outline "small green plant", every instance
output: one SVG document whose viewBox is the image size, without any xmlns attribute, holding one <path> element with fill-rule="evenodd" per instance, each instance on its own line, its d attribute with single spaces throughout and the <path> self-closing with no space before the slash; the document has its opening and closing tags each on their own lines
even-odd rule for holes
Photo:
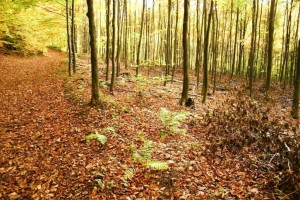
<svg viewBox="0 0 300 200">
<path fill-rule="evenodd" d="M 159 118 L 167 129 L 174 133 L 186 134 L 186 130 L 181 128 L 180 129 L 181 123 L 181 122 L 185 120 L 188 114 L 188 112 L 182 111 L 178 113 L 169 111 L 165 108 L 161 108 L 159 115 L 158 114 Z"/>
<path fill-rule="evenodd" d="M 121 108 L 123 109 L 124 113 L 128 114 L 129 112 L 130 114 L 130 109 L 126 107 Z"/>
<path fill-rule="evenodd" d="M 103 146 L 107 141 L 107 137 L 104 135 L 98 133 L 98 131 L 95 131 L 95 133 L 92 133 L 86 136 L 86 140 L 90 140 L 94 139 L 98 140 Z"/>
<path fill-rule="evenodd" d="M 102 134 L 106 134 L 110 132 L 111 133 L 115 133 L 115 128 L 113 127 L 107 127 L 101 131 Z"/>
<path fill-rule="evenodd" d="M 100 188 L 102 188 L 104 184 L 102 178 L 103 180 L 104 175 L 102 173 L 95 171 L 91 173 L 95 174 L 94 175 L 95 180 L 97 184 Z"/>
<path fill-rule="evenodd" d="M 134 174 L 136 170 L 135 168 L 131 168 L 127 169 L 124 173 L 124 174 L 121 179 L 123 184 L 123 185 L 127 187 L 128 186 L 128 182 L 127 181 L 132 179 L 134 176 Z"/>
<path fill-rule="evenodd" d="M 95 180 L 100 188 L 104 187 L 103 186 L 103 183 L 101 179 L 95 179 Z"/>
<path fill-rule="evenodd" d="M 168 135 L 168 134 L 164 132 L 160 132 L 159 135 L 159 136 L 161 139 L 165 139 Z"/>
<path fill-rule="evenodd" d="M 149 160 L 151 161 L 147 161 L 146 166 L 151 168 L 153 169 L 160 170 L 164 170 L 168 169 L 168 164 L 165 162 L 157 161 Z"/>
<path fill-rule="evenodd" d="M 133 145 L 132 144 L 131 149 L 133 160 L 134 160 L 141 163 L 147 167 L 157 170 L 164 170 L 168 168 L 168 164 L 165 162 L 164 162 L 153 160 L 151 158 L 153 150 L 155 147 L 155 142 L 143 138 L 141 139 L 144 143 L 143 146 L 139 148 Z"/>
</svg>

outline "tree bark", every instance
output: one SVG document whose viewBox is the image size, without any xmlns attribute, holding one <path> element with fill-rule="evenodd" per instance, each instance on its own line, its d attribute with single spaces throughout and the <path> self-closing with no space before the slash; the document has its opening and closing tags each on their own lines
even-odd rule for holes
<svg viewBox="0 0 300 200">
<path fill-rule="evenodd" d="M 240 12 L 239 7 L 237 7 L 236 25 L 235 30 L 234 48 L 233 53 L 231 72 L 231 77 L 233 77 L 235 68 L 236 58 L 237 41 L 238 33 L 239 16 Z"/>
<path fill-rule="evenodd" d="M 136 70 L 136 76 L 140 75 L 139 74 L 140 57 L 140 53 L 142 40 L 143 30 L 144 18 L 145 8 L 146 0 L 143 0 L 142 16 L 140 27 L 140 34 L 137 53 L 136 65 L 137 63 Z"/>
<path fill-rule="evenodd" d="M 166 66 L 164 86 L 166 86 L 167 82 L 167 78 L 169 74 L 169 72 L 171 65 L 171 0 L 168 0 L 168 24 L 167 29 L 166 52 Z"/>
<path fill-rule="evenodd" d="M 72 58 L 73 68 L 73 72 L 75 75 L 76 71 L 76 56 L 75 35 L 75 0 L 72 0 L 72 15 L 71 20 L 72 18 L 71 29 L 71 33 L 72 49 Z"/>
<path fill-rule="evenodd" d="M 256 40 L 255 42 L 256 34 L 256 18 L 256 0 L 253 0 L 252 17 L 252 25 L 251 42 L 250 53 L 248 62 L 249 66 L 249 83 L 250 97 L 252 97 L 253 93 L 253 70 L 254 66 L 255 50 L 255 46 Z"/>
<path fill-rule="evenodd" d="M 298 52 L 297 61 L 296 74 L 294 81 L 294 94 L 293 99 L 292 116 L 293 118 L 298 119 L 299 117 L 299 108 L 300 86 L 300 41 L 299 39 L 298 46 Z"/>
<path fill-rule="evenodd" d="M 70 36 L 69 21 L 69 3 L 68 1 L 70 0 L 66 0 L 66 18 L 67 34 L 67 41 L 68 45 L 67 43 L 68 55 L 68 75 L 71 76 L 71 50 Z"/>
<path fill-rule="evenodd" d="M 271 0 L 270 14 L 269 17 L 268 35 L 268 53 L 267 70 L 266 88 L 266 91 L 269 91 L 271 84 L 272 65 L 273 57 L 273 44 L 274 40 L 273 36 L 274 32 L 274 28 L 275 12 L 275 0 Z"/>
<path fill-rule="evenodd" d="M 116 16 L 116 0 L 113 0 L 113 8 L 112 25 L 112 59 L 111 57 L 112 65 L 111 81 L 110 88 L 110 92 L 113 93 L 114 86 L 115 80 L 115 50 L 116 34 L 116 18 L 115 20 Z"/>
<path fill-rule="evenodd" d="M 206 102 L 208 87 L 208 54 L 209 40 L 209 36 L 211 21 L 213 13 L 213 11 L 214 1 L 212 0 L 211 3 L 210 11 L 208 19 L 207 28 L 207 30 L 205 30 L 204 47 L 203 64 L 203 96 L 202 103 L 204 103 Z"/>
<path fill-rule="evenodd" d="M 110 80 L 109 79 L 109 59 L 110 61 L 109 57 L 110 51 L 109 52 L 110 36 L 110 31 L 109 24 L 110 16 L 109 18 L 110 12 L 110 0 L 106 0 L 106 38 L 107 36 L 106 41 L 106 81 Z"/>
<path fill-rule="evenodd" d="M 189 9 L 189 0 L 184 0 L 184 9 L 183 28 L 182 42 L 183 48 L 183 84 L 182 95 L 180 101 L 180 105 L 187 101 L 188 97 L 189 87 L 189 64 L 188 57 L 189 59 L 188 50 L 188 27 Z"/>
<path fill-rule="evenodd" d="M 98 79 L 98 69 L 97 60 L 96 37 L 97 37 L 96 33 L 94 11 L 94 1 L 92 0 L 87 0 L 87 4 L 88 8 L 87 16 L 89 20 L 89 31 L 90 37 L 91 57 L 91 67 L 92 85 L 91 104 L 94 105 L 100 104 L 99 103 L 99 98 Z"/>
<path fill-rule="evenodd" d="M 178 54 L 177 50 L 178 46 L 178 41 L 177 36 L 178 38 L 177 31 L 178 33 L 178 28 L 179 12 L 178 14 L 179 10 L 179 0 L 177 0 L 176 5 L 176 19 L 175 28 L 174 45 L 174 53 L 173 57 L 174 61 L 174 65 L 172 71 L 172 84 L 174 79 L 175 73 L 175 71 L 178 65 L 178 60 L 177 56 Z"/>
</svg>

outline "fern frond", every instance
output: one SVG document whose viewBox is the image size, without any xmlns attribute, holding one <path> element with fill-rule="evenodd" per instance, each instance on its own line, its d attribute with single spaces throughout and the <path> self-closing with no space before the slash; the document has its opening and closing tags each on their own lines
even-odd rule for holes
<svg viewBox="0 0 300 200">
<path fill-rule="evenodd" d="M 159 161 L 155 161 L 151 160 L 152 161 L 147 161 L 146 164 L 147 167 L 157 170 L 164 170 L 168 169 L 168 163 Z"/>
<path fill-rule="evenodd" d="M 136 170 L 135 168 L 131 168 L 127 169 L 124 173 L 124 174 L 121 179 L 122 181 L 126 181 L 132 179 Z"/>
<path fill-rule="evenodd" d="M 92 133 L 86 136 L 86 140 L 88 140 L 97 139 L 103 146 L 107 141 L 107 137 L 104 135 L 99 134 L 97 131 L 94 133 Z"/>
</svg>

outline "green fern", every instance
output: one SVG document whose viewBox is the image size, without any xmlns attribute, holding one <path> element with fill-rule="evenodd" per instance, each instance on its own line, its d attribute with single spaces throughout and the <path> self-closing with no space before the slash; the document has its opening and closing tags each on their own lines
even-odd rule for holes
<svg viewBox="0 0 300 200">
<path fill-rule="evenodd" d="M 115 133 L 115 128 L 113 127 L 107 127 L 100 132 L 103 134 L 105 134 L 111 132 L 111 133 Z"/>
<path fill-rule="evenodd" d="M 147 161 L 146 164 L 146 166 L 156 170 L 164 170 L 168 169 L 168 163 L 159 161 L 149 160 L 151 161 Z"/>
<path fill-rule="evenodd" d="M 131 168 L 127 169 L 124 173 L 124 174 L 121 179 L 123 182 L 127 182 L 125 181 L 132 179 L 136 170 L 135 168 Z"/>
<path fill-rule="evenodd" d="M 103 183 L 101 179 L 95 179 L 95 180 L 100 188 L 104 187 L 103 186 Z"/>
<path fill-rule="evenodd" d="M 165 108 L 161 108 L 159 115 L 158 115 L 160 120 L 161 120 L 165 127 L 171 131 L 171 132 L 185 134 L 187 130 L 180 128 L 181 124 L 181 122 L 185 120 L 188 114 L 188 112 L 183 111 L 179 113 L 169 111 Z"/>
<path fill-rule="evenodd" d="M 147 167 L 157 170 L 163 170 L 168 169 L 168 165 L 166 162 L 156 161 L 151 159 L 152 154 L 155 147 L 155 142 L 154 142 L 150 140 L 142 139 L 142 140 L 144 143 L 142 147 L 138 149 L 133 145 L 131 145 L 132 158 L 136 161 L 141 163 Z"/>
<path fill-rule="evenodd" d="M 104 135 L 99 134 L 98 131 L 95 131 L 95 133 L 92 133 L 86 136 L 86 140 L 90 140 L 94 139 L 98 140 L 103 146 L 107 141 L 107 137 Z"/>
</svg>

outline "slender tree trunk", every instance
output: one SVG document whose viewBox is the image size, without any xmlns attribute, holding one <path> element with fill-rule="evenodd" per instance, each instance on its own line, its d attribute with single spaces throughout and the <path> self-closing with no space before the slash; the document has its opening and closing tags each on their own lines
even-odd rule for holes
<svg viewBox="0 0 300 200">
<path fill-rule="evenodd" d="M 110 53 L 109 49 L 110 39 L 110 28 L 109 24 L 110 16 L 109 18 L 110 14 L 110 0 L 106 0 L 106 38 L 107 36 L 106 41 L 106 81 L 110 80 L 109 79 L 109 62 L 110 58 L 109 57 Z"/>
<path fill-rule="evenodd" d="M 167 78 L 168 76 L 171 63 L 171 0 L 168 0 L 168 21 L 167 32 L 166 49 L 166 68 L 165 79 L 164 86 L 166 86 L 167 82 Z"/>
<path fill-rule="evenodd" d="M 178 28 L 179 12 L 178 14 L 179 10 L 179 0 L 177 0 L 176 5 L 176 19 L 175 28 L 174 45 L 174 54 L 173 58 L 174 60 L 174 64 L 172 72 L 172 84 L 174 79 L 175 73 L 175 71 L 178 66 L 177 58 L 178 52 L 177 47 L 178 49 L 178 38 L 177 31 L 178 33 Z"/>
<path fill-rule="evenodd" d="M 294 94 L 293 99 L 292 116 L 293 118 L 298 119 L 299 117 L 299 106 L 300 88 L 300 41 L 299 39 L 298 46 L 298 52 L 297 61 L 296 74 L 294 81 Z"/>
<path fill-rule="evenodd" d="M 200 13 L 199 15 L 200 4 L 199 0 L 197 0 L 197 42 L 196 59 L 196 86 L 199 87 L 200 81 L 200 72 L 201 58 L 202 56 L 200 51 L 202 43 L 202 36 L 204 20 L 204 11 L 203 13 L 201 21 L 201 27 L 199 31 L 199 21 Z M 205 4 L 204 6 L 206 6 Z"/>
<path fill-rule="evenodd" d="M 239 7 L 237 7 L 236 25 L 235 30 L 234 48 L 233 53 L 231 72 L 231 76 L 232 78 L 234 73 L 235 67 L 235 66 L 236 58 L 235 60 L 236 54 L 237 44 L 238 30 L 239 18 L 240 10 L 239 12 Z"/>
<path fill-rule="evenodd" d="M 282 51 L 281 54 L 280 65 L 279 76 L 279 80 L 281 81 L 283 80 L 284 70 L 284 51 Z M 288 0 L 286 3 L 285 13 L 283 19 L 284 17 L 283 22 L 283 27 L 285 27 L 286 25 L 287 18 L 288 12 Z M 286 30 L 287 29 L 283 28 L 282 33 L 282 50 L 284 50 L 285 46 L 285 39 L 286 41 L 285 34 L 286 36 L 285 32 Z"/>
<path fill-rule="evenodd" d="M 116 16 L 116 0 L 113 0 L 113 8 L 112 25 L 112 59 L 111 57 L 112 63 L 112 70 L 111 77 L 110 92 L 113 93 L 115 80 L 115 48 L 116 44 L 115 46 L 116 38 L 116 18 L 115 20 Z"/>
<path fill-rule="evenodd" d="M 288 63 L 289 57 L 290 44 L 290 40 L 291 24 L 292 8 L 293 4 L 293 0 L 291 0 L 291 4 L 290 7 L 287 21 L 287 25 L 286 30 L 287 30 L 286 35 L 285 50 L 284 57 L 284 62 L 283 60 L 284 66 L 285 75 L 284 80 L 284 82 L 285 86 L 288 80 L 288 65 L 289 67 Z M 287 3 L 288 5 L 288 2 Z"/>
<path fill-rule="evenodd" d="M 213 11 L 214 1 L 212 0 L 211 3 L 210 11 L 208 19 L 207 30 L 205 30 L 204 47 L 203 65 L 203 96 L 202 103 L 204 103 L 206 102 L 208 87 L 208 59 L 209 61 L 208 54 L 209 40 L 209 36 L 211 21 L 213 13 Z"/>
<path fill-rule="evenodd" d="M 248 64 L 249 62 L 249 83 L 250 97 L 252 97 L 253 93 L 253 72 L 254 64 L 255 50 L 255 46 L 256 28 L 256 22 L 255 24 L 256 18 L 255 20 L 256 14 L 256 0 L 253 0 L 252 17 L 252 28 L 251 39 L 251 43 L 249 59 Z"/>
<path fill-rule="evenodd" d="M 117 36 L 117 52 L 116 59 L 117 63 L 116 76 L 119 77 L 120 73 L 120 62 L 121 46 L 121 37 L 123 21 L 123 16 L 121 19 L 121 13 L 120 0 L 116 1 L 118 2 L 118 10 L 117 15 L 118 13 L 117 22 L 118 26 L 117 27 L 118 27 Z M 114 25 L 116 26 L 116 24 Z"/>
<path fill-rule="evenodd" d="M 67 31 L 67 35 L 68 51 L 68 75 L 71 76 L 71 50 L 70 34 L 69 23 L 69 3 L 68 1 L 70 0 L 66 0 L 66 21 Z"/>
<path fill-rule="evenodd" d="M 97 55 L 97 51 L 96 46 L 97 48 L 96 42 L 97 44 L 96 37 L 97 37 L 95 25 L 94 8 L 93 3 L 95 2 L 92 0 L 87 0 L 88 10 L 87 14 L 89 21 L 90 44 L 91 50 L 91 62 L 92 68 L 91 66 L 92 84 L 91 104 L 94 105 L 100 104 L 99 103 L 99 98 L 98 79 L 98 74 Z"/>
<path fill-rule="evenodd" d="M 215 29 L 214 47 L 214 57 L 213 61 L 214 65 L 213 84 L 213 93 L 215 93 L 216 87 L 217 73 L 217 69 L 218 61 L 217 63 L 218 53 L 218 48 L 219 32 L 219 23 L 218 16 L 217 5 L 215 2 L 215 26 L 214 31 Z"/>
<path fill-rule="evenodd" d="M 228 48 L 227 46 L 228 51 L 226 51 L 226 59 L 228 59 L 226 63 L 226 66 L 228 66 L 229 73 L 231 73 L 231 69 L 230 71 L 232 60 L 232 56 L 231 58 L 232 52 L 232 34 L 233 30 L 232 32 L 233 26 L 233 0 L 231 0 L 230 17 L 229 35 L 229 41 Z"/>
<path fill-rule="evenodd" d="M 241 22 L 240 38 L 239 47 L 239 51 L 238 64 L 237 68 L 236 75 L 240 75 L 241 73 L 242 63 L 244 52 L 244 42 L 243 42 L 245 38 L 247 25 L 247 6 L 245 6 L 244 13 L 245 11 L 244 17 L 244 21 Z"/>
<path fill-rule="evenodd" d="M 124 41 L 124 54 L 125 62 L 124 60 L 125 64 L 125 69 L 128 69 L 128 41 L 129 43 L 128 38 L 128 16 L 127 9 L 128 11 L 127 4 L 127 0 L 124 0 L 124 6 L 125 26 Z"/>
<path fill-rule="evenodd" d="M 221 78 L 222 73 L 226 72 L 225 71 L 224 60 L 225 54 L 224 56 L 225 44 L 225 40 L 222 40 L 221 51 L 221 62 L 220 77 Z M 222 36 L 224 39 L 226 36 L 226 32 L 227 22 L 226 24 L 227 18 L 227 12 L 226 10 L 223 16 L 224 22 L 223 22 L 224 24 Z"/>
<path fill-rule="evenodd" d="M 71 33 L 72 49 L 72 58 L 73 68 L 73 72 L 75 75 L 76 71 L 76 56 L 75 39 L 75 0 L 72 0 L 72 15 L 71 20 L 72 18 L 71 29 Z"/>
<path fill-rule="evenodd" d="M 273 57 L 273 44 L 274 40 L 273 36 L 274 32 L 274 28 L 275 12 L 275 0 L 271 0 L 271 4 L 270 11 L 269 19 L 268 36 L 268 54 L 267 71 L 266 87 L 266 91 L 269 91 L 271 84 L 272 65 Z"/>
<path fill-rule="evenodd" d="M 140 75 L 139 74 L 140 57 L 141 46 L 142 40 L 143 31 L 144 19 L 145 8 L 146 0 L 143 0 L 142 16 L 140 28 L 140 34 L 137 53 L 136 66 L 137 64 L 136 69 L 136 76 Z"/>
<path fill-rule="evenodd" d="M 190 4 L 189 0 L 184 0 L 184 8 L 183 27 L 182 43 L 183 47 L 183 84 L 182 95 L 180 101 L 180 105 L 187 101 L 188 97 L 189 87 L 189 64 L 188 57 L 189 59 L 188 50 L 188 26 L 189 8 L 189 4 Z"/>
</svg>

